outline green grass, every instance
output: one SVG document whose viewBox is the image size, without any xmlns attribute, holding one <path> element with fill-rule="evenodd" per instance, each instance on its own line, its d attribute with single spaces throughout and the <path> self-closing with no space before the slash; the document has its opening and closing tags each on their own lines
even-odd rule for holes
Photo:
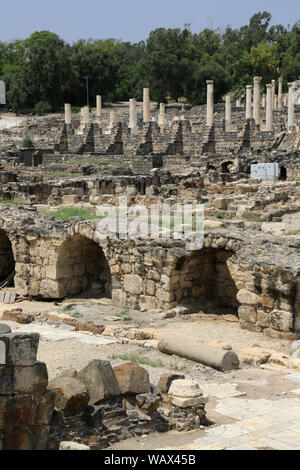
<svg viewBox="0 0 300 470">
<path fill-rule="evenodd" d="M 4 198 L 0 197 L 0 204 L 5 204 L 16 205 L 17 203 L 15 201 L 11 200 L 5 200 Z"/>
<path fill-rule="evenodd" d="M 71 316 L 76 319 L 84 317 L 80 314 L 80 313 L 76 311 L 76 312 L 73 313 L 69 316 Z"/>
<path fill-rule="evenodd" d="M 67 220 L 72 217 L 79 217 L 83 218 L 87 220 L 99 219 L 103 219 L 105 217 L 103 216 L 97 216 L 82 208 L 71 207 L 69 208 L 60 209 L 54 212 L 43 212 L 44 215 L 50 216 L 54 217 L 59 220 Z"/>
<path fill-rule="evenodd" d="M 68 306 L 64 308 L 63 307 L 63 312 L 69 312 L 73 310 L 74 308 L 74 306 Z"/>
<path fill-rule="evenodd" d="M 131 316 L 129 316 L 129 309 L 128 307 L 126 308 L 120 312 L 116 314 L 117 317 L 121 319 L 125 322 L 129 322 L 133 320 Z"/>
<path fill-rule="evenodd" d="M 110 359 L 118 359 L 126 361 L 134 362 L 138 363 L 142 365 L 147 365 L 154 368 L 164 367 L 164 363 L 160 360 L 156 361 L 152 361 L 147 358 L 141 356 L 137 354 L 125 354 L 121 355 L 113 354 Z"/>
<path fill-rule="evenodd" d="M 181 368 L 179 364 L 175 362 L 171 362 L 169 367 L 170 367 L 171 370 L 177 371 L 181 371 Z"/>
<path fill-rule="evenodd" d="M 216 217 L 219 219 L 223 219 L 224 218 L 222 214 L 220 212 L 216 212 Z"/>
</svg>

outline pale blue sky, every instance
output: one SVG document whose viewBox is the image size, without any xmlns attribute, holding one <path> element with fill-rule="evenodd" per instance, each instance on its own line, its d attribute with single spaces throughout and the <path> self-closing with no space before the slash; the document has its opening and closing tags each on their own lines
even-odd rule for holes
<svg viewBox="0 0 300 470">
<path fill-rule="evenodd" d="M 72 42 L 82 38 L 97 38 L 102 39 L 110 37 L 127 41 L 135 42 L 145 39 L 151 31 L 159 27 L 181 27 L 186 23 L 190 23 L 193 32 L 197 32 L 206 27 L 218 27 L 223 28 L 229 24 L 236 28 L 248 23 L 250 17 L 256 12 L 266 10 L 272 14 L 272 24 L 293 25 L 300 17 L 300 11 L 299 0 L 153 0 L 9 0 L 2 0 L 0 6 L 0 41 L 6 41 L 28 37 L 32 32 L 45 29 L 56 33 L 68 42 Z"/>
</svg>

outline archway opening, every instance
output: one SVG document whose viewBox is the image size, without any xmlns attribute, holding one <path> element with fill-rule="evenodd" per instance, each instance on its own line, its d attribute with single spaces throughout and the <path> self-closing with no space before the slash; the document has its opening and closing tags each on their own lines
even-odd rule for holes
<svg viewBox="0 0 300 470">
<path fill-rule="evenodd" d="M 0 288 L 9 287 L 14 286 L 15 262 L 11 243 L 5 231 L 1 229 L 0 232 Z"/>
<path fill-rule="evenodd" d="M 64 297 L 80 294 L 91 297 L 107 297 L 111 298 L 111 272 L 106 258 L 102 249 L 97 243 L 90 239 L 81 235 L 75 235 L 63 244 L 60 251 L 56 266 L 56 279 L 58 283 L 58 290 L 62 293 Z"/>
<path fill-rule="evenodd" d="M 232 166 L 233 164 L 233 162 L 231 161 L 226 161 L 228 162 L 223 162 L 221 166 L 222 173 L 227 174 L 229 174 Z"/>
<path fill-rule="evenodd" d="M 177 304 L 195 304 L 207 313 L 226 314 L 238 315 L 238 305 L 237 296 L 238 290 L 232 278 L 227 264 L 229 259 L 234 253 L 223 249 L 206 248 L 194 252 L 188 257 L 179 259 L 175 268 L 171 276 L 171 287 L 174 299 Z"/>
<path fill-rule="evenodd" d="M 279 180 L 282 181 L 286 181 L 287 179 L 287 171 L 285 167 L 284 166 L 280 166 L 280 173 Z"/>
</svg>

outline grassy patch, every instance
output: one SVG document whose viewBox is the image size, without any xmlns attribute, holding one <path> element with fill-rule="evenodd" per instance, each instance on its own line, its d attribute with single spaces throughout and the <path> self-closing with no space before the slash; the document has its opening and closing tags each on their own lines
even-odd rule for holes
<svg viewBox="0 0 300 470">
<path fill-rule="evenodd" d="M 69 208 L 66 208 L 58 210 L 54 212 L 43 212 L 44 214 L 45 215 L 54 217 L 59 220 L 66 220 L 72 217 L 80 217 L 86 219 L 86 220 L 101 219 L 106 218 L 103 216 L 97 216 L 84 209 L 80 208 L 73 207 Z"/>
<path fill-rule="evenodd" d="M 222 214 L 220 212 L 216 212 L 216 218 L 221 219 L 223 219 L 224 218 Z"/>
<path fill-rule="evenodd" d="M 126 308 L 120 312 L 116 314 L 117 317 L 121 319 L 125 322 L 129 322 L 133 320 L 131 316 L 129 316 L 129 309 L 128 307 Z"/>
<path fill-rule="evenodd" d="M 76 311 L 77 312 L 71 313 L 70 317 L 71 316 L 76 319 L 84 317 L 80 314 L 80 313 Z"/>
<path fill-rule="evenodd" d="M 74 310 L 74 306 L 70 305 L 71 306 L 68 306 L 64 308 L 63 307 L 63 312 L 69 312 L 73 310 Z"/>
<path fill-rule="evenodd" d="M 0 204 L 5 204 L 16 205 L 17 203 L 15 201 L 11 200 L 5 200 L 4 198 L 0 197 Z"/>
<path fill-rule="evenodd" d="M 149 359 L 141 356 L 137 354 L 125 354 L 121 355 L 113 354 L 110 359 L 118 359 L 131 362 L 135 362 L 140 364 L 143 365 L 147 365 L 154 368 L 164 367 L 164 363 L 160 360 L 156 361 L 152 361 Z"/>
<path fill-rule="evenodd" d="M 171 370 L 177 371 L 181 371 L 182 369 L 180 365 L 176 362 L 171 362 L 169 367 L 170 367 Z"/>
</svg>

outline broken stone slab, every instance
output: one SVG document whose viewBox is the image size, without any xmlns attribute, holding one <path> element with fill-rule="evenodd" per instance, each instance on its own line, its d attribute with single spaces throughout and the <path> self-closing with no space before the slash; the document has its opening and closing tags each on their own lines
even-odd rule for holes
<svg viewBox="0 0 300 470">
<path fill-rule="evenodd" d="M 0 335 L 3 334 L 11 333 L 11 329 L 8 325 L 1 323 L 0 324 Z"/>
<path fill-rule="evenodd" d="M 170 373 L 166 373 L 162 375 L 161 375 L 159 380 L 157 386 L 160 392 L 166 394 L 169 392 L 169 389 L 173 381 L 176 380 L 185 379 L 185 376 L 183 375 L 174 374 Z"/>
<path fill-rule="evenodd" d="M 38 362 L 32 366 L 13 367 L 13 385 L 15 393 L 20 394 L 24 393 L 37 394 L 41 394 L 45 392 L 47 388 L 48 382 L 48 374 L 46 364 L 41 362 Z"/>
<path fill-rule="evenodd" d="M 159 343 L 158 347 L 161 352 L 171 355 L 177 355 L 180 357 L 186 358 L 223 372 L 229 370 L 237 369 L 239 365 L 239 359 L 236 353 L 232 351 L 227 351 L 205 344 L 198 340 L 192 337 L 185 336 L 174 334 L 165 334 Z"/>
<path fill-rule="evenodd" d="M 76 379 L 69 377 L 59 377 L 49 382 L 49 388 L 55 395 L 55 406 L 57 410 L 61 412 L 65 416 L 74 416 L 82 412 L 88 405 L 90 399 L 90 395 L 88 390 L 86 386 L 80 381 Z"/>
<path fill-rule="evenodd" d="M 157 410 L 160 404 L 160 396 L 152 394 L 153 393 L 146 393 L 144 394 L 136 395 L 137 407 L 147 414 L 150 414 Z"/>
<path fill-rule="evenodd" d="M 93 360 L 83 369 L 78 373 L 77 378 L 79 380 L 85 384 L 89 390 L 90 396 L 89 404 L 92 405 L 97 403 L 107 398 L 114 397 L 121 395 L 121 391 L 116 377 L 109 361 Z"/>
<path fill-rule="evenodd" d="M 257 366 L 268 363 L 286 367 L 290 364 L 290 357 L 285 354 L 272 350 L 265 349 L 258 347 L 252 347 L 250 348 L 245 348 L 239 352 L 239 358 L 240 362 L 245 364 Z"/>
<path fill-rule="evenodd" d="M 149 393 L 151 389 L 149 377 L 147 370 L 143 368 L 136 363 L 132 362 L 127 362 L 113 368 L 121 393 L 124 394 L 139 395 L 137 394 Z"/>
<path fill-rule="evenodd" d="M 76 442 L 68 441 L 64 441 L 60 443 L 59 450 L 64 451 L 89 451 L 90 449 L 90 447 L 83 444 L 80 444 Z"/>
<path fill-rule="evenodd" d="M 28 324 L 32 323 L 35 319 L 34 315 L 31 315 L 23 312 L 19 310 L 15 310 L 11 311 L 4 311 L 2 315 L 2 320 L 11 321 L 12 321 L 23 324 Z"/>
<path fill-rule="evenodd" d="M 35 333 L 20 333 L 17 332 L 13 333 L 4 334 L 0 335 L 0 344 L 4 342 L 5 346 L 6 364 L 12 366 L 31 366 L 35 364 L 36 360 L 37 353 L 39 341 L 39 334 Z"/>
</svg>

